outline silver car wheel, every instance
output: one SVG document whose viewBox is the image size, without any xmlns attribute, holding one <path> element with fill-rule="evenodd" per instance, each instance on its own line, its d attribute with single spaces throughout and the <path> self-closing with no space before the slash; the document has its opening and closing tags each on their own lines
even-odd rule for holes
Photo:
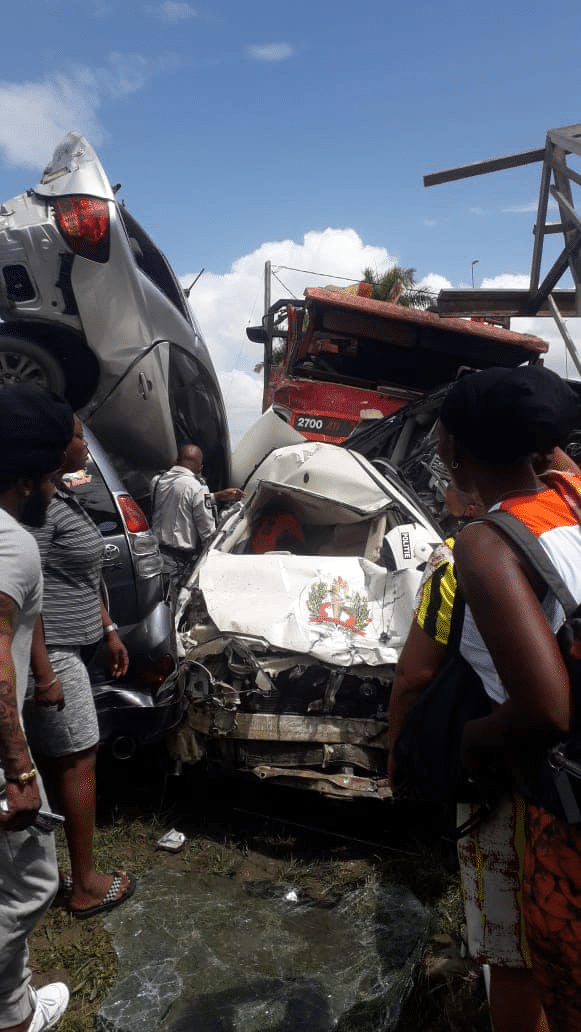
<svg viewBox="0 0 581 1032">
<path fill-rule="evenodd" d="M 12 386 L 21 383 L 34 383 L 64 395 L 66 382 L 64 373 L 60 365 L 49 352 L 35 343 L 16 337 L 11 337 L 0 335 L 0 388 Z"/>
</svg>

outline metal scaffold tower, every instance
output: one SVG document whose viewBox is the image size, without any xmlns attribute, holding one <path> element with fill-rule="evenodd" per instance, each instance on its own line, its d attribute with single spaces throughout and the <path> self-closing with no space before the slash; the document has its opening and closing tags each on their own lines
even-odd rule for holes
<svg viewBox="0 0 581 1032">
<path fill-rule="evenodd" d="M 581 218 L 575 209 L 572 185 L 581 186 L 581 174 L 568 164 L 567 157 L 581 157 L 581 124 L 548 130 L 544 148 L 512 154 L 432 173 L 424 177 L 424 186 L 431 186 L 542 161 L 542 169 L 536 221 L 533 231 L 534 239 L 529 287 L 525 290 L 442 290 L 437 301 L 437 309 L 440 315 L 481 316 L 497 319 L 532 316 L 553 316 L 563 336 L 567 333 L 562 317 L 581 316 Z M 562 233 L 564 245 L 561 252 L 541 281 L 543 247 L 546 236 Z M 560 221 L 555 223 L 547 222 L 549 199 L 552 195 L 557 205 Z M 557 285 L 568 269 L 573 280 L 575 290 L 555 290 Z"/>
</svg>

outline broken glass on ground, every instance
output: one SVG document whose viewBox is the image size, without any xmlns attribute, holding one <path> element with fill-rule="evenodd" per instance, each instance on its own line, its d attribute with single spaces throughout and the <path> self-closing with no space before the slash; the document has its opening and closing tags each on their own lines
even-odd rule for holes
<svg viewBox="0 0 581 1032">
<path fill-rule="evenodd" d="M 240 884 L 229 878 L 154 870 L 141 880 L 136 897 L 106 918 L 119 959 L 119 976 L 97 1017 L 97 1032 L 388 1032 L 396 1028 L 402 1007 L 412 985 L 428 931 L 429 913 L 409 890 L 399 885 L 368 883 L 326 903 L 305 897 L 298 888 L 267 882 Z"/>
</svg>

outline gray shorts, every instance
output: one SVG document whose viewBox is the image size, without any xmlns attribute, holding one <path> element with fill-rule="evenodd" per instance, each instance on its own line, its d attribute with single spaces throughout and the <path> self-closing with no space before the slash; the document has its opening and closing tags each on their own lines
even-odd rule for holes
<svg viewBox="0 0 581 1032">
<path fill-rule="evenodd" d="M 46 649 L 55 675 L 59 677 L 63 688 L 65 703 L 64 709 L 60 712 L 54 707 L 40 707 L 33 704 L 33 688 L 30 684 L 24 710 L 25 729 L 32 752 L 41 755 L 58 757 L 87 750 L 99 742 L 99 731 L 93 695 L 88 673 L 80 657 L 80 650 L 72 648 L 51 648 Z"/>
</svg>

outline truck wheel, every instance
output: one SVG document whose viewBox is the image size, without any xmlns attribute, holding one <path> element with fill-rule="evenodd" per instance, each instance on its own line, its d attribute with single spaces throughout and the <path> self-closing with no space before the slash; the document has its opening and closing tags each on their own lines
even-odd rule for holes
<svg viewBox="0 0 581 1032">
<path fill-rule="evenodd" d="M 4 334 L 0 332 L 0 388 L 7 387 L 22 383 L 34 383 L 49 389 L 61 395 L 65 393 L 66 381 L 64 372 L 58 361 L 44 348 L 28 340 Z"/>
</svg>

